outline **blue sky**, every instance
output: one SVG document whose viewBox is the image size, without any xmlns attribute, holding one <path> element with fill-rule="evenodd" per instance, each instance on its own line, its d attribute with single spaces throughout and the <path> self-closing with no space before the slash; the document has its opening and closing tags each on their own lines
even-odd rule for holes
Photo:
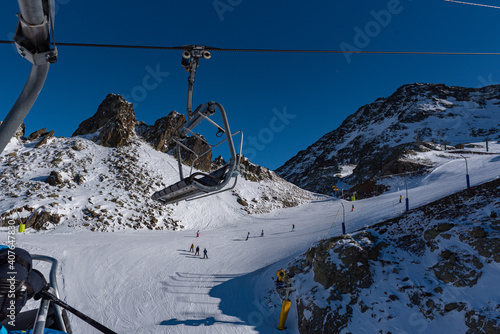
<svg viewBox="0 0 500 334">
<path fill-rule="evenodd" d="M 350 46 L 361 50 L 499 52 L 500 10 L 456 4 L 437 0 L 344 1 L 318 0 L 307 1 L 283 0 L 277 1 L 243 0 L 137 1 L 55 0 L 58 6 L 55 24 L 56 42 L 71 42 L 173 46 L 196 44 L 227 48 L 319 49 L 339 50 Z M 264 53 L 213 52 L 210 60 L 202 61 L 197 73 L 194 94 L 194 106 L 212 100 L 224 104 L 233 130 L 242 129 L 245 133 L 244 153 L 258 164 L 274 169 L 327 133 L 337 128 L 345 118 L 363 105 L 390 95 L 401 85 L 417 82 L 441 83 L 460 86 L 477 87 L 500 82 L 500 56 L 386 55 L 368 55 Z M 58 63 L 51 66 L 48 79 L 38 100 L 25 121 L 28 134 L 41 128 L 54 129 L 57 136 L 70 136 L 82 121 L 93 115 L 104 98 L 111 92 L 124 95 L 134 104 L 137 118 L 149 124 L 173 110 L 184 112 L 186 100 L 187 74 L 180 65 L 181 51 L 128 50 L 69 47 L 60 46 Z M 29 73 L 31 65 L 19 56 L 10 45 L 0 45 L 0 119 L 4 118 L 16 100 Z M 17 23 L 17 1 L 3 1 L 0 13 L 0 39 L 11 39 Z M 485 0 L 480 3 L 499 5 L 493 0 Z"/>
</svg>

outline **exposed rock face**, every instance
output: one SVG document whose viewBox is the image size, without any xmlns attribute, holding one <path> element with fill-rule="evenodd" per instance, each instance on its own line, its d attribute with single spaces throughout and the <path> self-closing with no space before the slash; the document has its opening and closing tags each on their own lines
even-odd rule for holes
<svg viewBox="0 0 500 334">
<path fill-rule="evenodd" d="M 54 130 L 52 130 L 48 133 L 45 133 L 38 143 L 35 146 L 35 148 L 39 148 L 44 145 L 48 143 L 48 142 L 54 135 Z"/>
<path fill-rule="evenodd" d="M 92 134 L 98 132 L 97 143 L 103 146 L 112 147 L 117 147 L 129 145 L 135 133 L 135 128 L 137 121 L 132 104 L 127 102 L 121 95 L 109 94 L 99 107 L 95 115 L 81 123 L 78 128 L 73 134 L 73 136 Z"/>
<path fill-rule="evenodd" d="M 356 303 L 361 289 L 368 288 L 373 284 L 373 277 L 370 263 L 377 260 L 380 250 L 374 245 L 375 237 L 369 233 L 360 233 L 353 237 L 347 236 L 337 237 L 322 241 L 315 247 L 308 250 L 303 261 L 299 265 L 290 268 L 290 278 L 299 273 L 307 272 L 312 269 L 314 273 L 314 281 L 322 285 L 315 289 L 324 289 L 329 295 L 323 303 L 327 303 L 327 307 L 319 307 L 314 301 L 314 296 L 309 293 L 297 296 L 297 311 L 299 318 L 299 329 L 301 333 L 339 333 L 349 322 L 352 316 L 353 310 L 350 305 Z M 335 308 L 343 299 L 342 295 L 351 296 L 346 307 Z"/>
<path fill-rule="evenodd" d="M 185 116 L 173 110 L 168 116 L 157 120 L 153 126 L 149 126 L 142 122 L 138 125 L 136 130 L 138 135 L 141 136 L 157 150 L 163 152 L 168 152 L 176 156 L 175 149 L 176 144 L 171 138 L 178 136 L 178 132 L 185 122 Z M 183 147 L 181 150 L 182 161 L 185 165 L 192 166 L 197 169 L 206 172 L 210 171 L 212 164 L 212 152 L 211 147 L 202 140 L 198 138 L 190 136 L 184 144 L 195 153 L 191 152 Z M 200 155 L 197 158 L 196 154 Z"/>
<path fill-rule="evenodd" d="M 183 163 L 189 166 L 193 165 L 192 166 L 202 171 L 206 172 L 210 171 L 212 163 L 212 151 L 210 146 L 206 142 L 195 137 L 189 137 L 186 141 L 186 146 L 190 148 L 193 152 L 183 149 L 181 151 L 181 155 Z M 202 138 L 204 137 L 200 135 Z"/>
<path fill-rule="evenodd" d="M 335 174 L 339 172 L 339 166 L 356 165 L 353 176 L 342 180 L 353 186 L 378 176 L 425 169 L 425 166 L 408 162 L 404 157 L 414 151 L 421 151 L 422 142 L 453 145 L 466 141 L 483 141 L 487 136 L 491 140 L 500 139 L 500 124 L 498 124 L 498 113 L 500 113 L 500 85 L 478 88 L 449 87 L 441 84 L 409 84 L 401 87 L 388 98 L 379 98 L 374 102 L 360 108 L 357 112 L 350 116 L 335 130 L 325 135 L 305 150 L 301 151 L 282 166 L 277 169 L 276 173 L 288 181 L 308 190 L 331 195 L 331 186 L 336 183 Z"/>
<path fill-rule="evenodd" d="M 457 328 L 468 328 L 467 333 L 472 334 L 498 333 L 500 329 L 500 294 L 495 290 L 488 294 L 487 299 L 482 297 L 497 278 L 500 249 L 500 220 L 490 216 L 490 212 L 500 210 L 500 178 L 444 198 L 401 216 L 365 229 L 350 236 L 337 237 L 322 241 L 295 260 L 288 269 L 296 293 L 299 329 L 301 333 L 356 333 L 361 328 L 370 333 L 378 333 L 383 323 L 384 333 L 409 332 L 440 332 L 443 320 L 451 324 L 462 319 L 450 332 L 457 332 Z"/>
<path fill-rule="evenodd" d="M 251 163 L 250 160 L 243 156 L 241 157 L 240 164 L 240 169 L 241 175 L 247 180 L 256 182 L 264 180 L 268 180 L 273 179 L 273 176 L 276 177 L 276 175 L 268 169 L 264 167 Z"/>
<path fill-rule="evenodd" d="M 61 216 L 58 214 L 52 213 L 45 211 L 41 211 L 34 215 L 30 219 L 25 222 L 26 226 L 26 228 L 30 228 L 31 227 L 35 229 L 40 230 L 46 229 L 46 223 L 58 224 L 61 220 Z"/>
<path fill-rule="evenodd" d="M 373 282 L 369 261 L 377 260 L 378 256 L 378 248 L 373 246 L 375 238 L 369 233 L 361 233 L 353 237 L 347 236 L 336 237 L 322 242 L 316 247 L 309 250 L 306 254 L 307 265 L 312 267 L 314 274 L 314 280 L 322 285 L 326 290 L 335 285 L 336 290 L 332 296 L 334 300 L 338 300 L 341 294 L 355 294 L 361 288 L 368 288 Z M 341 261 L 330 261 L 335 257 Z M 330 250 L 334 253 L 332 258 L 330 255 Z"/>
<path fill-rule="evenodd" d="M 298 274 L 312 270 L 314 273 L 313 280 L 322 285 L 311 289 L 324 289 L 327 293 L 322 296 L 329 295 L 324 301 L 320 301 L 323 306 L 326 302 L 326 307 L 319 307 L 315 302 L 314 294 L 307 293 L 297 297 L 297 308 L 299 320 L 299 329 L 301 333 L 339 333 L 349 322 L 353 313 L 351 305 L 356 303 L 361 290 L 370 287 L 373 283 L 373 277 L 371 263 L 377 260 L 379 255 L 379 249 L 375 244 L 375 238 L 372 234 L 364 232 L 351 237 L 347 236 L 336 237 L 321 242 L 315 247 L 308 250 L 300 264 L 290 268 L 290 278 Z M 336 308 L 342 300 L 347 306 Z M 302 278 L 298 277 L 295 281 L 300 285 L 297 281 Z M 349 300 L 345 300 L 345 296 L 349 296 Z"/>
<path fill-rule="evenodd" d="M 256 197 L 254 193 L 245 191 L 244 189 L 232 190 L 233 195 L 236 197 L 236 201 L 241 205 L 243 210 L 250 214 L 269 212 L 277 208 L 287 208 L 294 207 L 307 202 L 316 198 L 315 195 L 308 191 L 300 188 L 284 180 L 275 173 L 264 167 L 251 163 L 249 159 L 242 156 L 240 162 L 240 174 L 239 178 L 254 182 L 258 182 L 262 185 L 263 193 Z M 215 158 L 212 164 L 212 171 L 219 168 L 226 163 L 221 156 Z M 264 186 L 269 184 L 270 187 Z"/>
<path fill-rule="evenodd" d="M 38 230 L 42 230 L 46 229 L 47 223 L 55 224 L 59 224 L 62 218 L 62 216 L 58 214 L 49 212 L 44 209 L 39 210 L 35 215 L 30 215 L 36 210 L 33 208 L 26 205 L 20 208 L 5 212 L 0 216 L 0 226 L 9 226 L 9 221 L 14 220 L 15 225 L 19 225 L 20 223 L 24 223 L 26 228 L 33 228 Z M 7 218 L 13 215 L 14 212 L 20 213 L 24 211 L 26 211 L 31 214 L 27 217 L 21 218 L 15 213 L 16 218 L 11 219 Z"/>
<path fill-rule="evenodd" d="M 31 141 L 37 140 L 38 139 L 43 136 L 47 134 L 47 132 L 46 128 L 42 128 L 44 129 L 40 129 L 30 134 L 27 139 Z"/>
<path fill-rule="evenodd" d="M 175 142 L 170 139 L 174 136 L 177 136 L 178 130 L 185 122 L 185 116 L 174 111 L 172 111 L 168 116 L 158 119 L 153 126 L 149 126 L 142 122 L 140 122 L 136 129 L 137 134 L 141 136 L 157 150 L 166 153 L 175 147 Z"/>
<path fill-rule="evenodd" d="M 498 312 L 499 311 L 498 306 L 496 310 L 489 310 L 489 312 L 485 312 L 471 311 L 467 312 L 465 318 L 466 324 L 469 329 L 466 334 L 491 334 L 500 333 L 500 316 Z"/>
<path fill-rule="evenodd" d="M 14 135 L 14 137 L 19 138 L 24 136 L 25 134 L 25 125 L 26 124 L 22 123 L 21 124 L 17 130 Z M 2 123 L 1 121 L 0 124 Z"/>
<path fill-rule="evenodd" d="M 49 140 L 53 137 L 55 133 L 53 129 L 49 132 L 47 132 L 46 128 L 44 128 L 36 131 L 30 134 L 27 139 L 30 141 L 40 140 L 36 143 L 35 148 L 39 148 L 48 143 Z"/>
<path fill-rule="evenodd" d="M 63 183 L 63 179 L 61 175 L 56 171 L 52 171 L 49 176 L 48 178 L 47 176 L 46 182 L 52 186 L 54 186 L 59 185 Z"/>
<path fill-rule="evenodd" d="M 435 264 L 432 268 L 436 277 L 445 283 L 449 283 L 459 287 L 463 287 L 467 286 L 471 287 L 475 285 L 482 274 L 480 270 L 484 267 L 481 261 L 475 256 L 469 255 L 464 253 L 460 254 L 447 250 L 446 250 L 440 253 L 441 261 Z"/>
</svg>

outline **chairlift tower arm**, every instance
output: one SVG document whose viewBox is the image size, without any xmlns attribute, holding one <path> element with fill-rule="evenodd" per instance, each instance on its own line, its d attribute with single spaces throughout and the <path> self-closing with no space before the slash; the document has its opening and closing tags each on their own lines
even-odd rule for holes
<svg viewBox="0 0 500 334">
<path fill-rule="evenodd" d="M 45 82 L 48 72 L 50 63 L 55 63 L 57 59 L 57 49 L 53 41 L 54 13 L 55 4 L 54 0 L 18 0 L 18 3 L 20 11 L 18 15 L 19 20 L 14 39 L 17 49 L 20 55 L 32 63 L 32 68 L 30 74 L 23 90 L 12 108 L 0 126 L 0 154 L 1 154 L 29 112 L 36 100 Z M 51 42 L 51 33 L 52 35 L 52 45 Z"/>
</svg>

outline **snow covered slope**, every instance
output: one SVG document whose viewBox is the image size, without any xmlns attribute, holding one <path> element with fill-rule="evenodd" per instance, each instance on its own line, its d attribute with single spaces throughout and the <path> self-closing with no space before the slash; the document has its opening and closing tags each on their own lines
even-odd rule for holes
<svg viewBox="0 0 500 334">
<path fill-rule="evenodd" d="M 47 144 L 37 147 L 37 141 L 21 141 L 14 138 L 0 158 L 0 185 L 5 191 L 0 194 L 0 216 L 5 227 L 7 218 L 26 218 L 35 209 L 40 209 L 37 220 L 28 222 L 29 227 L 33 224 L 38 228 L 53 228 L 57 226 L 81 227 L 96 231 L 116 231 L 124 229 L 174 229 L 196 227 L 215 227 L 227 216 L 241 216 L 257 212 L 268 212 L 278 208 L 294 206 L 314 199 L 314 195 L 289 183 L 262 167 L 257 167 L 246 160 L 243 167 L 259 169 L 262 179 L 247 171 L 243 171 L 243 176 L 254 175 L 254 182 L 240 177 L 236 189 L 200 201 L 163 206 L 150 199 L 153 193 L 180 180 L 176 161 L 169 155 L 155 150 L 138 137 L 133 137 L 131 146 L 113 147 L 104 147 L 91 140 L 92 135 L 66 138 L 51 138 Z M 203 213 L 207 207 L 211 210 L 210 216 Z M 186 167 L 183 175 L 190 175 Z"/>
<path fill-rule="evenodd" d="M 496 180 L 446 197 L 414 210 L 407 214 L 375 225 L 352 235 L 336 237 L 321 242 L 301 256 L 289 270 L 295 274 L 293 279 L 296 290 L 300 331 L 304 333 L 431 333 L 496 333 L 500 331 L 500 290 L 496 288 L 500 272 L 500 220 L 497 215 L 500 210 L 500 178 Z"/>
<path fill-rule="evenodd" d="M 500 139 L 500 85 L 490 86 L 478 89 L 446 86 L 441 84 L 411 84 L 400 87 L 391 97 L 377 99 L 375 102 L 364 106 L 350 116 L 335 130 L 325 135 L 305 150 L 301 151 L 275 171 L 287 180 L 305 189 L 331 195 L 331 187 L 340 181 L 334 175 L 343 173 L 342 168 L 349 166 L 353 171 L 353 176 L 342 180 L 350 186 L 398 170 L 413 171 L 416 167 L 407 164 L 402 166 L 397 165 L 398 159 L 407 152 L 415 149 L 412 143 L 431 142 L 437 145 L 453 145 L 472 142 L 484 142 L 488 137 L 490 141 Z M 383 165 L 396 164 L 388 171 L 383 171 Z"/>
<path fill-rule="evenodd" d="M 122 228 L 115 222 L 115 233 L 97 233 L 76 225 L 69 218 L 57 227 L 39 231 L 28 229 L 27 233 L 16 235 L 16 245 L 32 252 L 56 257 L 62 265 L 58 273 L 62 297 L 66 302 L 120 333 L 279 333 L 276 327 L 279 316 L 280 302 L 271 279 L 278 268 L 285 268 L 315 243 L 327 237 L 341 235 L 340 214 L 331 226 L 341 206 L 340 200 L 318 196 L 313 201 L 291 208 L 277 209 L 267 213 L 248 215 L 230 192 L 220 197 L 181 204 L 163 213 L 163 219 L 181 220 L 185 228 L 177 231 Z M 67 216 L 73 205 L 83 205 L 81 198 L 91 199 L 94 204 L 113 212 L 115 208 L 125 217 L 133 218 L 132 202 L 138 207 L 151 208 L 147 184 L 175 178 L 166 169 L 174 161 L 162 159 L 159 152 L 142 148 L 142 143 L 135 144 L 128 154 L 137 158 L 140 167 L 147 158 L 153 168 L 146 170 L 151 178 L 138 178 L 147 185 L 122 184 L 131 187 L 128 191 L 119 187 L 120 169 L 104 163 L 102 159 L 116 159 L 108 148 L 91 147 L 91 142 L 83 139 L 55 139 L 51 142 L 63 152 L 61 166 L 72 165 L 74 160 L 69 154 L 91 153 L 84 166 L 75 165 L 75 174 L 68 168 L 62 179 L 71 180 L 79 171 L 94 170 L 108 177 L 102 180 L 88 178 L 82 185 L 105 183 L 106 187 L 81 189 L 72 181 L 60 189 L 57 205 L 51 207 L 53 189 L 50 185 L 31 190 L 43 204 Z M 435 164 L 431 173 L 408 181 L 410 206 L 414 208 L 434 201 L 465 188 L 464 160 L 457 157 L 428 156 Z M 17 162 L 3 157 L 2 173 L 9 176 L 8 186 L 11 196 L 2 198 L 2 210 L 27 204 L 26 188 L 16 189 L 17 180 L 27 180 L 33 185 L 36 178 L 46 177 L 52 169 L 53 150 L 30 152 L 30 148 L 14 143 L 7 154 L 18 150 L 15 155 L 38 162 L 28 169 L 18 166 L 17 170 L 8 168 Z M 353 212 L 350 202 L 344 202 L 347 231 L 351 232 L 402 215 L 405 206 L 399 203 L 399 196 L 405 192 L 395 184 L 391 192 L 355 202 Z M 500 145 L 495 142 L 490 145 L 490 155 L 466 153 L 472 186 L 500 178 Z M 425 333 L 442 333 L 449 322 L 463 320 L 461 315 L 431 326 L 432 319 L 417 318 L 419 322 L 425 321 L 432 330 Z M 288 333 L 298 333 L 298 312 L 294 302 L 287 323 Z M 77 318 L 71 317 L 76 334 L 91 334 L 97 332 Z M 190 244 L 208 249 L 209 259 L 204 260 L 188 251 Z M 484 296 L 489 288 L 483 279 L 494 276 L 485 275 L 477 281 L 478 296 Z M 250 193 L 263 184 L 242 183 L 239 191 Z M 407 331 L 408 318 L 392 321 Z M 85 147 L 80 151 L 70 148 L 75 140 Z M 419 272 L 412 272 L 412 280 L 417 282 L 422 278 Z M 92 226 L 97 226 L 98 217 L 87 220 Z M 42 271 L 47 272 L 47 266 L 37 265 Z M 132 165 L 133 159 L 125 159 L 126 165 Z M 130 193 L 138 198 L 125 199 Z M 123 202 L 123 207 L 116 208 L 118 201 Z M 2 238 L 7 237 L 3 227 Z M 250 240 L 244 240 L 249 231 Z M 195 237 L 200 228 L 200 238 Z M 290 230 L 295 223 L 295 232 Z M 264 229 L 264 237 L 259 236 Z"/>
</svg>

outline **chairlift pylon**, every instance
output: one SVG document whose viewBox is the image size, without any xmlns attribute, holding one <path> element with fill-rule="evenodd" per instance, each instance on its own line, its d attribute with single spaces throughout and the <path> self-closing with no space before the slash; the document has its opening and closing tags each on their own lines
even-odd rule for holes
<svg viewBox="0 0 500 334">
<path fill-rule="evenodd" d="M 211 101 L 200 105 L 193 111 L 192 106 L 194 79 L 200 59 L 211 59 L 211 54 L 204 46 L 190 45 L 183 50 L 181 64 L 189 73 L 188 82 L 187 105 L 187 121 L 177 130 L 177 136 L 173 138 L 176 144 L 176 154 L 178 165 L 180 181 L 166 188 L 156 192 L 152 195 L 152 199 L 164 204 L 172 204 L 185 200 L 190 201 L 233 189 L 236 185 L 240 162 L 243 139 L 243 131 L 231 132 L 225 110 L 220 103 Z M 231 156 L 228 162 L 218 169 L 209 173 L 193 172 L 194 164 L 197 160 L 226 141 Z M 212 145 L 203 137 L 192 131 L 199 124 L 205 119 L 217 129 L 216 136 L 222 139 L 219 143 Z M 190 175 L 184 178 L 181 150 L 186 150 L 197 156 L 191 163 Z M 194 137 L 206 143 L 210 149 L 200 154 L 189 148 L 186 142 L 189 137 Z M 233 138 L 238 133 L 241 137 L 239 155 L 236 154 Z M 218 110 L 222 119 L 222 125 L 217 124 L 211 117 L 215 115 Z M 234 178 L 234 184 L 228 187 L 228 183 Z"/>
</svg>

